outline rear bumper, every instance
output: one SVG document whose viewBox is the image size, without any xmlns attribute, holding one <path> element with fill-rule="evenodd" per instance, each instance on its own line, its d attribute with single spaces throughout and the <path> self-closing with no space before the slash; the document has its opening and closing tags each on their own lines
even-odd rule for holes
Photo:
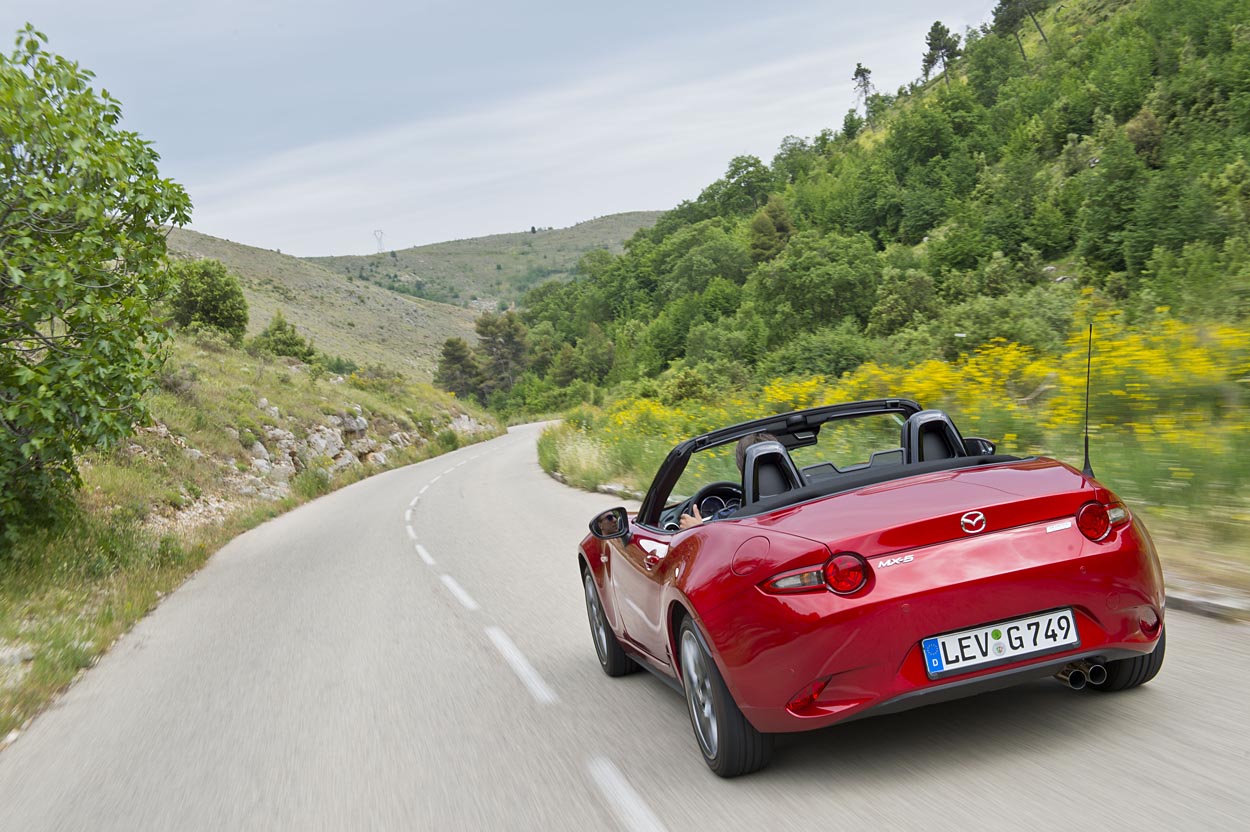
<svg viewBox="0 0 1250 832">
<path fill-rule="evenodd" d="M 1109 539 L 1095 545 L 1073 528 L 1060 534 L 1047 533 L 1045 523 L 911 551 L 912 563 L 877 571 L 870 590 L 858 598 L 842 598 L 831 593 L 771 596 L 755 588 L 736 599 L 732 611 L 721 607 L 704 616 L 705 632 L 720 634 L 713 642 L 719 667 L 744 716 L 761 732 L 808 731 L 860 717 L 968 696 L 1050 675 L 1077 658 L 1106 662 L 1154 651 L 1162 622 L 1164 601 L 1161 574 L 1149 538 L 1133 525 L 1116 531 Z M 920 641 L 930 636 L 1065 607 L 1073 609 L 1081 644 L 1065 651 L 937 680 L 928 679 Z M 797 694 L 825 678 L 829 681 L 815 701 L 796 711 L 787 707 Z"/>
</svg>

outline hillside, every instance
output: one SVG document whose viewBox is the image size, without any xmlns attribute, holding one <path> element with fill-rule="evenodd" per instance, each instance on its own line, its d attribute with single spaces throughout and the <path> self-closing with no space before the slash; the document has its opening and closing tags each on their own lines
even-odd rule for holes
<svg viewBox="0 0 1250 832">
<path fill-rule="evenodd" d="M 171 256 L 177 258 L 215 258 L 239 275 L 250 310 L 249 335 L 261 331 L 278 309 L 304 334 L 312 337 L 318 350 L 347 358 L 359 364 L 379 363 L 421 380 L 430 380 L 441 344 L 449 337 L 458 336 L 473 340 L 472 317 L 468 310 L 417 298 L 405 297 L 363 281 L 351 281 L 316 264 L 295 257 L 232 242 L 187 230 L 173 229 L 167 239 Z"/>
<path fill-rule="evenodd" d="M 364 256 L 319 256 L 308 260 L 333 271 L 417 297 L 481 309 L 494 309 L 500 300 L 509 303 L 518 300 L 525 291 L 547 280 L 569 280 L 577 263 L 586 252 L 599 248 L 620 254 L 624 244 L 638 229 L 652 226 L 661 212 L 629 212 L 597 218 L 562 229 L 546 229 L 445 242 Z"/>
</svg>

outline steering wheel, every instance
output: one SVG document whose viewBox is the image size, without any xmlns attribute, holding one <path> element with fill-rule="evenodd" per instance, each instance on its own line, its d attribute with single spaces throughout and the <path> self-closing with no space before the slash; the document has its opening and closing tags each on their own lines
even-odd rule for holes
<svg viewBox="0 0 1250 832">
<path fill-rule="evenodd" d="M 703 486 L 683 505 L 681 514 L 690 514 L 692 507 L 698 506 L 701 514 L 705 519 L 713 515 L 724 508 L 730 501 L 736 500 L 740 505 L 744 498 L 743 490 L 738 483 L 727 481 L 718 481 Z M 714 508 L 710 506 L 705 511 L 704 504 L 710 497 L 719 500 L 721 505 Z"/>
</svg>

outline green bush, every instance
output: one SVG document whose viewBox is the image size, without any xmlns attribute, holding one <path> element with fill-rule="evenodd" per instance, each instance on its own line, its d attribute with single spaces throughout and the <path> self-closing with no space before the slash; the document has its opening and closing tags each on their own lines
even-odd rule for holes
<svg viewBox="0 0 1250 832">
<path fill-rule="evenodd" d="M 838 327 L 803 334 L 763 358 L 757 368 L 757 377 L 764 379 L 793 375 L 823 375 L 833 379 L 856 367 L 874 355 L 874 342 L 861 334 L 854 324 L 847 322 Z"/>
<path fill-rule="evenodd" d="M 240 343 L 245 333 L 248 322 L 248 307 L 238 278 L 216 260 L 206 259 L 193 262 L 175 263 L 170 270 L 175 287 L 172 303 L 175 321 L 184 328 L 195 326 L 215 328 L 227 334 L 234 345 Z"/>
<path fill-rule="evenodd" d="M 309 364 L 315 360 L 317 353 L 311 340 L 301 336 L 293 324 L 287 321 L 279 309 L 266 328 L 252 340 L 251 345 L 253 349 L 279 356 L 292 357 Z"/>
</svg>

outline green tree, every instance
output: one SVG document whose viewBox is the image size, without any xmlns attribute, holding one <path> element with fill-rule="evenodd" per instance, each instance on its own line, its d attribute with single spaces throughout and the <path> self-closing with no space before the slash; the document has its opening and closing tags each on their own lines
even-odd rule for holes
<svg viewBox="0 0 1250 832">
<path fill-rule="evenodd" d="M 252 340 L 254 347 L 274 355 L 292 357 L 306 363 L 311 363 L 316 357 L 316 351 L 312 341 L 300 335 L 294 324 L 287 321 L 280 310 L 277 310 L 265 329 Z"/>
<path fill-rule="evenodd" d="M 865 119 L 859 115 L 853 107 L 844 116 L 841 133 L 848 140 L 854 139 L 862 130 L 865 123 Z"/>
<path fill-rule="evenodd" d="M 947 71 L 950 64 L 960 55 L 960 39 L 959 35 L 951 33 L 949 29 L 939 21 L 935 21 L 926 36 L 926 42 L 927 50 L 922 59 L 922 71 L 926 81 L 935 67 L 940 64 L 944 80 L 949 88 L 949 76 Z"/>
<path fill-rule="evenodd" d="M 1028 65 L 1027 55 L 1019 35 L 1019 30 L 1024 11 L 1022 4 L 1017 0 L 1001 0 L 992 11 L 992 31 L 999 35 L 1010 34 L 1014 39 L 1018 47 L 1019 53 L 1026 66 Z"/>
<path fill-rule="evenodd" d="M 613 366 L 614 355 L 613 345 L 598 325 L 592 322 L 589 326 L 586 335 L 578 344 L 576 350 L 576 367 L 578 376 L 594 383 L 601 383 Z"/>
<path fill-rule="evenodd" d="M 871 81 L 871 70 L 861 63 L 857 62 L 852 78 L 855 88 L 857 104 L 861 104 L 866 105 L 867 100 L 874 91 L 873 85 Z"/>
<path fill-rule="evenodd" d="M 867 334 L 875 336 L 888 336 L 933 315 L 937 311 L 936 292 L 933 279 L 922 269 L 903 269 L 888 267 L 883 272 L 879 286 L 877 302 L 870 314 Z"/>
<path fill-rule="evenodd" d="M 757 157 L 747 155 L 733 158 L 729 163 L 725 176 L 707 188 L 699 197 L 699 201 L 715 206 L 719 216 L 730 216 L 748 214 L 763 205 L 773 184 L 771 171 Z"/>
<path fill-rule="evenodd" d="M 752 219 L 749 229 L 751 258 L 757 263 L 768 261 L 777 255 L 785 246 L 794 229 L 792 221 L 784 203 L 775 196 L 770 196 L 767 203 Z"/>
<path fill-rule="evenodd" d="M 442 348 L 440 359 L 437 365 L 434 380 L 436 386 L 466 400 L 480 397 L 480 380 L 481 372 L 472 350 L 464 339 L 452 337 L 446 340 Z"/>
<path fill-rule="evenodd" d="M 105 92 L 94 91 L 91 73 L 46 49 L 46 37 L 28 25 L 18 32 L 14 51 L 0 55 L 0 538 L 13 540 L 21 528 L 40 521 L 78 481 L 75 455 L 85 449 L 119 442 L 144 415 L 143 401 L 161 364 L 166 332 L 154 319 L 152 306 L 167 289 L 164 224 L 185 225 L 191 206 L 184 189 L 157 173 L 158 153 L 134 132 L 120 129 L 121 105 Z"/>
<path fill-rule="evenodd" d="M 205 259 L 200 261 L 175 263 L 170 270 L 175 286 L 172 301 L 175 319 L 182 328 L 196 325 L 216 328 L 226 333 L 235 344 L 239 343 L 245 333 L 248 321 L 248 307 L 238 278 L 219 261 Z"/>
<path fill-rule="evenodd" d="M 1099 132 L 1104 145 L 1101 154 L 1092 160 L 1093 169 L 1084 174 L 1084 200 L 1080 210 L 1078 252 L 1093 264 L 1107 271 L 1117 271 L 1125 269 L 1125 243 L 1129 233 L 1129 226 L 1145 177 L 1145 165 L 1123 132 L 1108 119 Z"/>
<path fill-rule="evenodd" d="M 526 368 L 527 341 L 525 326 L 512 310 L 501 314 L 485 313 L 475 321 L 475 328 L 479 338 L 479 363 L 482 369 L 481 392 L 487 400 L 495 392 L 508 393 Z"/>
<path fill-rule="evenodd" d="M 549 377 L 554 384 L 561 388 L 565 388 L 572 384 L 577 378 L 577 358 L 575 350 L 572 345 L 565 343 L 560 347 L 551 363 Z"/>
</svg>

